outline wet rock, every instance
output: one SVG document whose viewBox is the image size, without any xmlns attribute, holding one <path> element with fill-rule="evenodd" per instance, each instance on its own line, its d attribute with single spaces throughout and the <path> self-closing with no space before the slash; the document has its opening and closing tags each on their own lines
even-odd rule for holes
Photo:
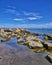
<svg viewBox="0 0 52 65">
<path fill-rule="evenodd" d="M 41 47 L 43 48 L 38 48 L 34 49 L 34 52 L 40 53 L 39 52 L 45 51 L 45 48 Z"/>
<path fill-rule="evenodd" d="M 41 36 L 43 34 L 32 33 L 32 35 L 37 36 Z"/>
<path fill-rule="evenodd" d="M 48 34 L 47 36 L 49 40 L 52 40 L 52 34 Z"/>
<path fill-rule="evenodd" d="M 29 46 L 33 48 L 39 47 L 43 47 L 42 43 L 34 41 L 27 41 L 29 42 Z"/>
<path fill-rule="evenodd" d="M 52 44 L 46 41 L 42 41 L 44 42 L 42 43 L 45 48 L 48 49 L 52 49 Z"/>
<path fill-rule="evenodd" d="M 51 53 L 47 55 L 47 59 L 52 63 L 52 53 Z"/>
<path fill-rule="evenodd" d="M 27 40 L 32 41 L 30 40 L 40 42 L 41 40 L 37 37 L 35 37 L 31 35 L 32 36 L 28 36 L 26 39 L 27 41 L 29 41 Z"/>
<path fill-rule="evenodd" d="M 51 34 L 46 35 L 45 33 L 44 38 L 45 36 L 45 40 L 52 40 L 52 34 Z"/>
<path fill-rule="evenodd" d="M 20 35 L 15 36 L 18 38 L 16 39 L 20 39 Z"/>
<path fill-rule="evenodd" d="M 1 40 L 1 42 L 5 42 L 10 40 L 11 37 L 7 38 L 5 38 Z"/>
<path fill-rule="evenodd" d="M 18 39 L 18 43 L 21 44 L 23 44 L 24 41 L 22 39 Z"/>
</svg>

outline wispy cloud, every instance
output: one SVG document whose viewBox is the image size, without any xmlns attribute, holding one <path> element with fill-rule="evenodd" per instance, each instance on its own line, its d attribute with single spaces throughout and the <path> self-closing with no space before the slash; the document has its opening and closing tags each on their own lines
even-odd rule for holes
<svg viewBox="0 0 52 65">
<path fill-rule="evenodd" d="M 42 24 L 12 24 L 4 23 L 0 24 L 0 27 L 4 28 L 8 27 L 9 28 L 52 28 L 52 22 L 48 23 Z"/>
<path fill-rule="evenodd" d="M 5 11 L 5 12 L 11 14 L 9 15 L 14 14 L 16 17 L 12 20 L 16 21 L 20 20 L 18 21 L 25 20 L 25 21 L 28 20 L 32 20 L 30 21 L 35 20 L 33 21 L 38 20 L 44 17 L 39 14 L 40 13 L 26 11 L 17 11 L 16 7 L 14 6 L 8 6 L 8 7 Z M 15 18 L 18 17 L 20 18 Z"/>
<path fill-rule="evenodd" d="M 31 20 L 38 20 L 42 18 L 42 16 L 32 16 L 34 17 L 29 17 L 26 19 Z"/>
<path fill-rule="evenodd" d="M 25 19 L 21 18 L 14 18 L 13 20 L 17 21 L 21 21 Z"/>
<path fill-rule="evenodd" d="M 9 5 L 8 8 L 11 9 L 16 9 L 16 7 L 14 6 Z"/>
<path fill-rule="evenodd" d="M 29 17 L 26 19 L 31 20 L 36 20 L 40 18 L 35 17 Z"/>
<path fill-rule="evenodd" d="M 30 16 L 37 16 L 39 14 L 34 12 L 29 12 L 23 11 L 24 15 L 28 16 L 32 15 Z"/>
<path fill-rule="evenodd" d="M 12 9 L 6 9 L 5 11 L 6 13 L 10 13 L 15 14 L 16 10 Z"/>
<path fill-rule="evenodd" d="M 52 22 L 48 23 L 42 24 L 25 24 L 19 25 L 19 27 L 24 28 L 52 28 Z"/>
</svg>

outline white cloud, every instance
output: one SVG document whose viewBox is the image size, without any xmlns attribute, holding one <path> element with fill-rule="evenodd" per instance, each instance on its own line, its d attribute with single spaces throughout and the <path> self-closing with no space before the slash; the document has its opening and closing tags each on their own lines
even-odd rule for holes
<svg viewBox="0 0 52 65">
<path fill-rule="evenodd" d="M 27 12 L 23 11 L 24 15 L 28 17 L 27 19 L 30 20 L 35 20 L 43 18 L 43 16 L 39 16 L 41 15 L 39 13 L 31 12 Z"/>
<path fill-rule="evenodd" d="M 11 13 L 15 14 L 16 10 L 12 9 L 6 9 L 5 12 L 7 13 Z"/>
<path fill-rule="evenodd" d="M 31 20 L 37 20 L 42 18 L 42 16 L 35 16 L 33 17 L 29 17 L 26 19 Z"/>
<path fill-rule="evenodd" d="M 38 14 L 40 13 L 32 12 L 20 11 L 22 12 L 17 11 L 15 6 L 8 6 L 8 7 L 5 11 L 5 13 L 9 13 L 10 15 L 14 14 L 16 16 L 13 20 L 17 21 L 20 20 L 26 20 L 24 21 L 29 20 L 38 20 L 42 18 L 44 18 Z M 16 18 L 16 17 L 20 17 L 21 18 Z M 24 19 L 22 19 L 23 16 Z"/>
<path fill-rule="evenodd" d="M 23 11 L 23 14 L 27 16 L 31 16 L 29 15 L 35 16 L 39 14 L 34 12 L 29 12 Z"/>
<path fill-rule="evenodd" d="M 20 18 L 16 18 L 12 20 L 18 21 L 21 21 L 25 19 Z"/>
<path fill-rule="evenodd" d="M 37 20 L 39 18 L 35 17 L 29 17 L 26 19 L 31 20 Z"/>
</svg>

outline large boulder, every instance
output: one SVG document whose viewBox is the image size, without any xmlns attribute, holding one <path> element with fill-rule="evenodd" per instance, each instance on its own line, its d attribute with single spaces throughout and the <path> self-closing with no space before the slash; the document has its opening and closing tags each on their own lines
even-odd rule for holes
<svg viewBox="0 0 52 65">
<path fill-rule="evenodd" d="M 25 39 L 28 41 L 28 40 L 31 41 L 29 40 L 40 42 L 41 41 L 38 37 L 34 37 L 33 35 L 29 36 Z"/>
<path fill-rule="evenodd" d="M 39 47 L 43 47 L 42 43 L 41 42 L 31 41 L 27 41 L 29 42 L 29 46 L 33 48 Z"/>
</svg>

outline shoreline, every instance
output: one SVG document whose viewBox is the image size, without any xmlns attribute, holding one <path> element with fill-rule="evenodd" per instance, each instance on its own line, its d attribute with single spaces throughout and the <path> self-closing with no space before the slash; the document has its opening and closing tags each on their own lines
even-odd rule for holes
<svg viewBox="0 0 52 65">
<path fill-rule="evenodd" d="M 4 29 L 0 29 L 0 37 L 2 38 L 1 41 L 1 42 L 5 43 L 4 42 L 10 41 L 11 38 L 16 38 L 17 42 L 17 44 L 22 45 L 27 47 L 34 52 L 38 53 L 42 52 L 46 52 L 42 55 L 45 57 L 44 55 L 49 55 L 47 54 L 52 53 L 52 44 L 47 41 L 47 40 L 51 39 L 49 40 L 52 40 L 52 34 L 48 35 L 46 34 L 42 35 L 44 36 L 44 40 L 42 40 L 37 36 L 43 36 L 40 34 L 35 34 L 37 33 L 32 34 L 32 33 L 25 29 L 20 28 L 14 29 L 9 29 L 11 28 L 7 29 L 8 28 Z M 41 54 L 40 53 L 40 55 L 41 55 Z"/>
</svg>

